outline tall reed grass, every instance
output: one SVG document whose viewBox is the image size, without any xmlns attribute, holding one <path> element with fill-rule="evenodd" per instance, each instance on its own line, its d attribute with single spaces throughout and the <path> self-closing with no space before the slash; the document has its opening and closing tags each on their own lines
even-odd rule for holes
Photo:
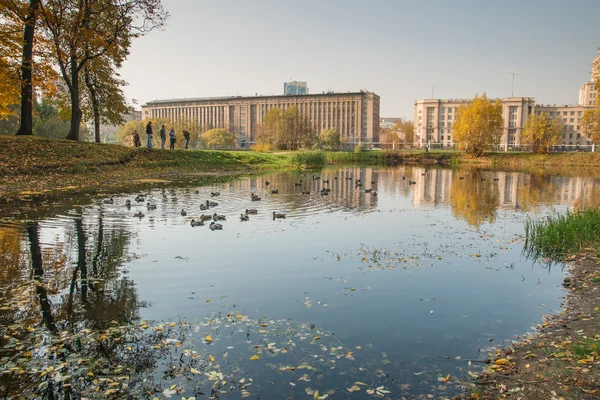
<svg viewBox="0 0 600 400">
<path fill-rule="evenodd" d="M 327 158 L 325 152 L 321 151 L 301 151 L 292 153 L 290 156 L 290 164 L 294 167 L 298 169 L 310 169 L 321 168 L 325 166 L 327 162 Z"/>
<path fill-rule="evenodd" d="M 589 209 L 578 212 L 568 212 L 564 214 L 557 214 L 540 220 L 528 219 L 525 224 L 526 240 L 524 251 L 528 256 L 535 258 L 549 258 L 555 260 L 564 259 L 567 255 L 577 253 L 585 249 L 592 248 L 596 250 L 600 249 L 600 209 Z"/>
</svg>

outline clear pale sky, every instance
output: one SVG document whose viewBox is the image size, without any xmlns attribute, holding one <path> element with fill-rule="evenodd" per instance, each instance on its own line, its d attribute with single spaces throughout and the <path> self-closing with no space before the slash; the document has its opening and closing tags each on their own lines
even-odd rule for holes
<svg viewBox="0 0 600 400">
<path fill-rule="evenodd" d="M 413 118 L 413 102 L 418 99 L 431 98 L 434 85 L 434 98 L 470 98 L 485 91 L 489 97 L 510 97 L 512 77 L 505 71 L 517 71 L 514 96 L 532 96 L 540 104 L 571 104 L 577 102 L 579 86 L 590 79 L 590 65 L 600 45 L 600 0 L 501 0 L 434 0 L 430 1 L 368 0 L 258 0 L 246 1 L 162 0 L 171 15 L 163 31 L 155 31 L 133 42 L 129 58 L 120 74 L 130 84 L 125 90 L 126 95 L 140 104 L 156 99 L 234 95 L 282 94 L 284 81 L 292 80 L 307 81 L 310 92 L 370 90 L 381 96 L 381 116 Z"/>
</svg>

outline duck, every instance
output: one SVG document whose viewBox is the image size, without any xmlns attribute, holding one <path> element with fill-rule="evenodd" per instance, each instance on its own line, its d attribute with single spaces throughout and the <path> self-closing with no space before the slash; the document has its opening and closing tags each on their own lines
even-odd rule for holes
<svg viewBox="0 0 600 400">
<path fill-rule="evenodd" d="M 460 180 L 464 180 L 465 179 L 464 176 L 460 176 L 459 179 Z"/>
<path fill-rule="evenodd" d="M 203 214 L 199 217 L 201 221 L 205 221 L 210 220 L 214 217 L 213 216 L 209 214 Z"/>
<path fill-rule="evenodd" d="M 211 196 L 213 197 L 220 196 L 220 192 L 211 192 Z"/>
<path fill-rule="evenodd" d="M 277 218 L 281 219 L 285 219 L 286 218 L 286 214 L 282 213 L 280 213 L 273 211 L 273 219 L 277 219 Z"/>
<path fill-rule="evenodd" d="M 329 190 L 321 190 L 320 193 L 321 196 L 328 196 L 330 192 Z"/>
<path fill-rule="evenodd" d="M 293 184 L 295 185 L 294 186 L 298 187 L 303 185 L 302 184 L 301 182 L 297 182 Z"/>
<path fill-rule="evenodd" d="M 365 193 L 371 193 L 372 191 L 372 189 L 365 189 Z"/>
<path fill-rule="evenodd" d="M 187 214 L 187 213 L 183 208 L 180 213 L 182 217 L 183 216 L 186 216 Z"/>
<path fill-rule="evenodd" d="M 271 194 L 279 194 L 279 193 L 278 189 L 273 189 L 275 190 L 271 190 Z"/>
<path fill-rule="evenodd" d="M 206 206 L 209 207 L 214 207 L 218 206 L 218 203 L 210 200 L 206 200 Z"/>
<path fill-rule="evenodd" d="M 310 195 L 310 191 L 302 191 L 301 193 L 304 195 Z"/>
<path fill-rule="evenodd" d="M 357 183 L 356 181 L 356 187 L 362 187 L 362 183 L 358 181 Z"/>
<path fill-rule="evenodd" d="M 200 204 L 200 210 L 206 210 L 210 208 L 205 204 Z"/>
<path fill-rule="evenodd" d="M 254 201 L 261 201 L 261 198 L 255 194 L 253 193 L 251 193 L 251 200 Z"/>
<path fill-rule="evenodd" d="M 373 191 L 371 192 L 372 196 L 377 196 L 378 193 L 375 191 Z"/>
<path fill-rule="evenodd" d="M 270 184 L 270 182 L 269 181 L 265 181 L 265 186 L 269 186 Z"/>
<path fill-rule="evenodd" d="M 335 178 L 334 176 L 334 180 L 338 180 L 338 179 L 337 175 Z"/>
<path fill-rule="evenodd" d="M 322 188 L 321 191 L 324 192 L 328 192 L 328 194 L 331 190 L 331 188 Z"/>
<path fill-rule="evenodd" d="M 138 202 L 145 202 L 146 200 L 145 201 L 145 196 L 142 194 L 140 194 L 136 196 L 135 201 Z"/>
<path fill-rule="evenodd" d="M 155 205 L 153 205 L 149 203 L 147 203 L 147 209 L 150 210 L 156 210 L 157 208 L 157 206 Z"/>
<path fill-rule="evenodd" d="M 194 193 L 196 194 L 200 194 L 200 191 L 199 190 L 195 190 Z"/>
<path fill-rule="evenodd" d="M 376 184 L 376 181 L 371 181 L 372 186 L 373 185 Z"/>
<path fill-rule="evenodd" d="M 132 216 L 136 217 L 141 218 L 145 216 L 141 211 L 140 211 L 136 213 Z"/>
<path fill-rule="evenodd" d="M 499 178 L 493 178 L 494 181 L 499 181 Z"/>
<path fill-rule="evenodd" d="M 211 224 L 209 226 L 212 231 L 217 230 L 222 230 L 223 228 L 224 227 L 220 224 L 213 222 L 211 222 Z"/>
<path fill-rule="evenodd" d="M 404 176 L 401 178 L 404 180 L 407 178 Z"/>
<path fill-rule="evenodd" d="M 128 198 L 125 203 L 125 206 L 129 208 L 130 206 L 131 208 L 131 202 Z"/>
<path fill-rule="evenodd" d="M 321 180 L 321 177 L 319 176 L 313 176 L 312 179 L 315 180 Z"/>
<path fill-rule="evenodd" d="M 248 216 L 244 214 L 240 214 L 240 219 L 242 222 L 249 221 L 249 217 Z"/>
<path fill-rule="evenodd" d="M 190 223 L 191 226 L 193 227 L 200 226 L 204 226 L 204 221 L 202 219 L 198 220 L 192 219 Z"/>
<path fill-rule="evenodd" d="M 329 179 L 325 180 L 323 180 L 322 183 L 325 184 L 329 184 Z"/>
<path fill-rule="evenodd" d="M 481 178 L 481 181 L 486 181 L 486 178 Z"/>
<path fill-rule="evenodd" d="M 114 199 L 111 197 L 110 199 L 106 199 L 102 202 L 105 204 L 112 204 L 114 203 Z"/>
<path fill-rule="evenodd" d="M 246 208 L 245 213 L 249 215 L 254 215 L 258 213 L 258 210 L 256 209 L 247 209 Z"/>
<path fill-rule="evenodd" d="M 216 213 L 213 214 L 213 219 L 214 221 L 221 220 L 226 220 L 226 216 L 224 215 L 219 215 Z"/>
</svg>

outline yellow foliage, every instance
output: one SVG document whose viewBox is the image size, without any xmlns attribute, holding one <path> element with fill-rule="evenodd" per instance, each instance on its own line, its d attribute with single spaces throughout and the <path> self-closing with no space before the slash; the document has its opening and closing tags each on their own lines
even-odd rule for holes
<svg viewBox="0 0 600 400">
<path fill-rule="evenodd" d="M 496 217 L 496 211 L 500 203 L 500 195 L 497 187 L 492 181 L 482 180 L 479 171 L 475 171 L 463 180 L 454 179 L 452 183 L 450 191 L 450 202 L 453 213 L 456 217 L 464 219 L 470 225 L 478 226 L 485 222 L 494 222 Z"/>
<path fill-rule="evenodd" d="M 550 147 L 558 144 L 560 140 L 560 136 L 563 130 L 560 118 L 554 119 L 549 119 L 547 113 L 541 113 L 541 115 L 531 114 L 526 123 L 525 128 L 521 136 L 521 141 L 522 143 L 531 145 L 531 151 L 540 154 L 544 154 L 548 152 Z"/>
<path fill-rule="evenodd" d="M 452 134 L 455 142 L 467 152 L 477 156 L 483 155 L 484 151 L 489 150 L 498 145 L 502 136 L 504 124 L 502 116 L 502 106 L 499 100 L 493 102 L 487 98 L 485 93 L 480 97 L 476 96 L 469 104 L 462 105 L 458 108 L 455 122 L 452 128 Z"/>
</svg>

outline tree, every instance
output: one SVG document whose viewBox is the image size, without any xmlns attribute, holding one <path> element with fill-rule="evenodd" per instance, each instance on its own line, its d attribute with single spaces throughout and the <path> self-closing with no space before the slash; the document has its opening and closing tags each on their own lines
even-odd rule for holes
<svg viewBox="0 0 600 400">
<path fill-rule="evenodd" d="M 341 143 L 340 138 L 340 134 L 334 129 L 323 129 L 320 134 L 319 139 L 321 146 L 326 149 L 339 149 Z"/>
<path fill-rule="evenodd" d="M 100 132 L 100 126 L 102 123 L 114 125 L 118 125 L 124 122 L 123 115 L 131 112 L 131 107 L 128 106 L 122 88 L 127 83 L 119 78 L 119 76 L 114 69 L 122 64 L 120 61 L 114 63 L 106 57 L 98 57 L 87 64 L 84 69 L 84 78 L 86 90 L 86 97 L 88 101 L 88 108 L 94 123 L 94 138 L 96 143 L 101 143 Z"/>
<path fill-rule="evenodd" d="M 213 149 L 216 148 L 232 148 L 234 144 L 235 134 L 226 129 L 220 128 L 218 129 L 212 129 L 205 132 L 201 135 L 201 139 L 205 147 Z"/>
<path fill-rule="evenodd" d="M 502 106 L 499 100 L 493 102 L 487 98 L 485 93 L 480 97 L 476 96 L 469 104 L 462 105 L 458 108 L 455 122 L 453 125 L 453 133 L 454 141 L 464 148 L 466 152 L 478 156 L 483 155 L 485 150 L 490 149 L 499 144 L 502 135 L 504 123 L 502 116 Z"/>
<path fill-rule="evenodd" d="M 404 121 L 406 122 L 401 122 L 400 130 L 404 133 L 404 140 L 405 144 L 412 145 L 414 142 L 414 125 L 412 121 Z"/>
<path fill-rule="evenodd" d="M 317 140 L 317 136 L 311 129 L 306 119 L 301 116 L 299 110 L 295 105 L 286 110 L 277 108 L 269 110 L 265 116 L 263 125 L 257 129 L 256 142 L 262 145 L 272 145 L 281 150 L 296 150 L 302 147 L 311 147 L 313 143 Z"/>
<path fill-rule="evenodd" d="M 469 224 L 477 227 L 486 222 L 494 223 L 496 217 L 496 212 L 500 204 L 500 195 L 498 187 L 492 181 L 482 179 L 482 175 L 479 170 L 475 170 L 463 179 L 454 179 L 450 188 L 450 205 L 454 216 L 463 219 Z"/>
<path fill-rule="evenodd" d="M 534 114 L 530 115 L 526 123 L 525 128 L 521 136 L 521 141 L 522 143 L 531 145 L 531 151 L 540 154 L 544 154 L 548 152 L 551 146 L 558 145 L 563 129 L 560 119 L 549 119 L 547 113 L 541 113 L 540 115 Z"/>
<path fill-rule="evenodd" d="M 87 64 L 100 57 L 106 57 L 114 62 L 127 55 L 132 40 L 154 29 L 161 27 L 168 16 L 159 0 L 130 0 L 126 1 L 112 0 L 49 0 L 43 4 L 43 20 L 53 45 L 53 52 L 61 74 L 69 91 L 71 107 L 70 130 L 67 139 L 79 140 L 79 127 L 83 113 L 81 103 L 80 74 Z"/>
<path fill-rule="evenodd" d="M 0 0 L 0 120 L 4 120 L 11 116 L 18 116 L 18 110 L 15 106 L 19 101 L 19 80 L 18 57 L 22 39 L 22 22 L 15 10 L 11 6 L 15 7 L 18 11 L 22 11 L 22 4 L 19 2 L 10 2 L 6 0 Z"/>
</svg>

